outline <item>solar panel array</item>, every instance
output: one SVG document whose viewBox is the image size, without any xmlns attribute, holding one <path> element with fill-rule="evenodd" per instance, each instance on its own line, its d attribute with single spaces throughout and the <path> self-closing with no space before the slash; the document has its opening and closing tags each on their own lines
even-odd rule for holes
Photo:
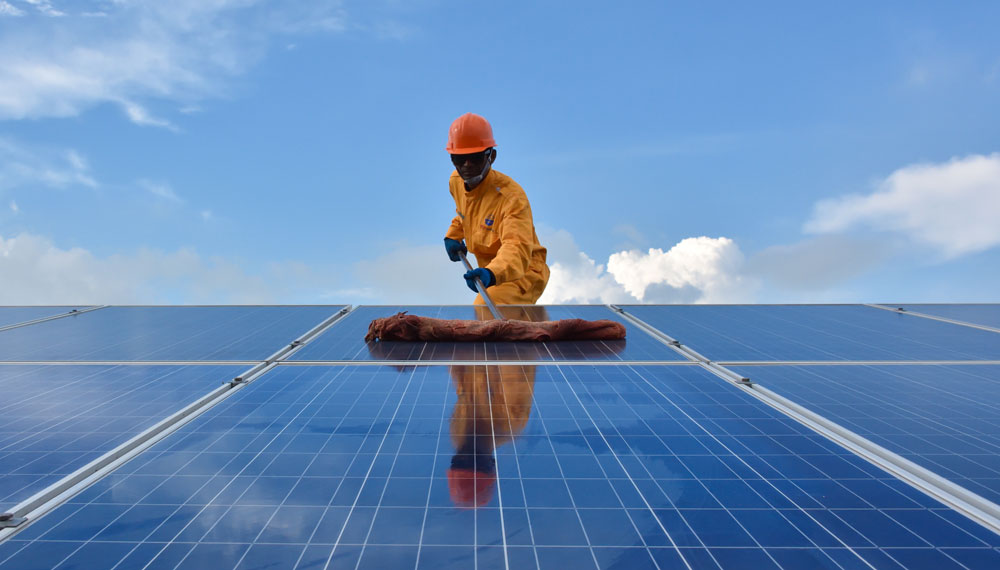
<svg viewBox="0 0 1000 570">
<path fill-rule="evenodd" d="M 567 568 L 1000 568 L 1000 336 L 997 305 L 591 306 L 504 307 L 513 319 L 609 318 L 627 325 L 626 341 L 522 343 L 364 343 L 369 320 L 402 311 L 437 318 L 485 318 L 469 306 L 101 307 L 0 307 L 0 514 L 0 568 Z"/>
</svg>

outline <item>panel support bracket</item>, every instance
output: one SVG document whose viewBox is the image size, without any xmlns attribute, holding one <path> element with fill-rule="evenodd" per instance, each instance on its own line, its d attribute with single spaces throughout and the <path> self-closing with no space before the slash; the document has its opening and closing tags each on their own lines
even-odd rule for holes
<svg viewBox="0 0 1000 570">
<path fill-rule="evenodd" d="M 17 517 L 12 513 L 4 513 L 0 515 L 0 528 L 13 528 L 17 527 L 26 522 L 27 518 L 25 517 Z"/>
</svg>

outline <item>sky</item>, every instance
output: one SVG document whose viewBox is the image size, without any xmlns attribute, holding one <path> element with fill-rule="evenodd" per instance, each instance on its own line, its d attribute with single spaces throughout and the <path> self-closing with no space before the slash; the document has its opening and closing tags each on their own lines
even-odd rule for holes
<svg viewBox="0 0 1000 570">
<path fill-rule="evenodd" d="M 498 146 L 496 169 L 514 178 L 528 194 L 539 239 L 547 248 L 551 277 L 541 303 L 829 303 L 1000 302 L 1000 63 L 1000 2 L 877 2 L 509 2 L 475 3 L 439 0 L 171 0 L 0 0 L 0 304 L 469 304 L 461 266 L 448 260 L 441 241 L 455 211 L 446 183 L 452 169 L 444 149 L 450 122 L 470 111 L 491 121 Z"/>
</svg>

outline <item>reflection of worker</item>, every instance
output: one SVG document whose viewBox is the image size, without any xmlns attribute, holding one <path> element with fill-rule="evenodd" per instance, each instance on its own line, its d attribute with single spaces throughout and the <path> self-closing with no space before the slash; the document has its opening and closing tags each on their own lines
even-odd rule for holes
<svg viewBox="0 0 1000 570">
<path fill-rule="evenodd" d="M 450 260 L 459 262 L 458 252 L 471 251 L 476 257 L 479 267 L 464 274 L 468 287 L 475 292 L 474 278 L 478 277 L 489 290 L 489 295 L 496 304 L 534 304 L 541 295 L 549 278 L 545 248 L 540 245 L 535 232 L 530 205 L 522 188 L 508 176 L 491 168 L 497 154 L 491 126 L 483 117 L 468 112 L 452 123 L 446 148 L 456 169 L 450 177 L 449 188 L 456 205 L 456 214 L 446 234 L 445 244 Z M 481 296 L 477 294 L 475 304 L 484 304 Z"/>
<path fill-rule="evenodd" d="M 494 448 L 509 442 L 526 427 L 531 411 L 536 366 L 527 365 L 456 365 L 449 368 L 458 396 L 450 422 L 451 437 L 456 450 L 447 474 L 452 501 L 463 507 L 485 506 L 493 496 L 496 478 Z M 528 321 L 544 321 L 550 320 L 544 307 L 532 306 L 499 308 L 505 318 Z M 488 320 L 493 317 L 485 308 L 477 308 L 477 319 Z"/>
</svg>

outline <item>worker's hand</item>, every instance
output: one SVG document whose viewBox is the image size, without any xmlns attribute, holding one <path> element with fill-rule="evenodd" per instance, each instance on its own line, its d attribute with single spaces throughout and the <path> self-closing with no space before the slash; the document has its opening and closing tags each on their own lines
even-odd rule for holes
<svg viewBox="0 0 1000 570">
<path fill-rule="evenodd" d="M 489 287 L 495 284 L 496 282 L 494 274 L 488 268 L 478 268 L 467 272 L 464 275 L 467 285 L 473 292 L 478 292 L 475 282 L 475 278 L 478 277 L 483 283 L 484 287 Z"/>
<path fill-rule="evenodd" d="M 448 238 L 444 238 L 445 246 L 449 259 L 454 262 L 460 261 L 459 252 L 463 253 L 467 253 L 467 247 L 460 241 Z"/>
</svg>

